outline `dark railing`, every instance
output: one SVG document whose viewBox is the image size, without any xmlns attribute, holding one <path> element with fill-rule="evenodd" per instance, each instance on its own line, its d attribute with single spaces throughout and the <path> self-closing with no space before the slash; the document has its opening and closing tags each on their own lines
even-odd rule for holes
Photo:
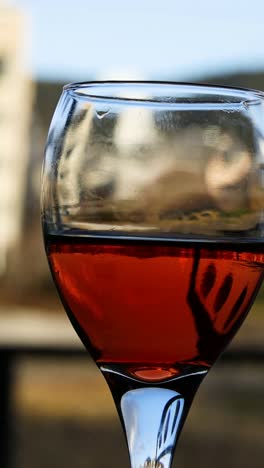
<svg viewBox="0 0 264 468">
<path fill-rule="evenodd" d="M 12 452 L 13 454 L 14 435 L 13 424 L 15 420 L 13 396 L 14 396 L 14 375 L 17 360 L 26 357 L 34 358 L 38 359 L 51 357 L 55 359 L 67 358 L 68 359 L 87 359 L 87 354 L 84 349 L 78 349 L 73 346 L 50 347 L 44 346 L 24 346 L 20 347 L 0 346 L 0 468 L 11 468 L 13 465 Z"/>
</svg>

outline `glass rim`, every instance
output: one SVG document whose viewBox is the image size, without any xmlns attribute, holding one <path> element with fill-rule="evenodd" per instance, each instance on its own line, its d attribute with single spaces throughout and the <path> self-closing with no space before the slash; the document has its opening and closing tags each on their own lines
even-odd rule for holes
<svg viewBox="0 0 264 468">
<path fill-rule="evenodd" d="M 74 97 L 83 98 L 88 100 L 111 101 L 116 100 L 131 103 L 139 103 L 175 104 L 179 103 L 184 94 L 189 95 L 188 100 L 189 103 L 201 102 L 197 98 L 203 96 L 207 99 L 203 102 L 221 105 L 228 103 L 233 104 L 241 104 L 245 106 L 252 104 L 259 104 L 259 100 L 264 100 L 264 92 L 257 89 L 196 82 L 161 81 L 123 80 L 106 80 L 104 81 L 92 81 L 72 82 L 63 86 L 63 91 L 70 94 Z M 148 91 L 155 91 L 159 93 L 153 97 L 148 97 Z M 213 99 L 213 96 L 219 98 L 219 100 Z M 126 90 L 127 94 L 121 92 Z M 164 94 L 167 89 L 167 95 Z"/>
</svg>

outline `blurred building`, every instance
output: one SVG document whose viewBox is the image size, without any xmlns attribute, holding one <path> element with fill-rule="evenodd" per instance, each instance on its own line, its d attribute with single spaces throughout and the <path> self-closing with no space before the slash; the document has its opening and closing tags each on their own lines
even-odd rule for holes
<svg viewBox="0 0 264 468">
<path fill-rule="evenodd" d="M 26 183 L 29 154 L 29 135 L 33 97 L 33 85 L 26 73 L 25 68 L 24 51 L 25 37 L 27 30 L 27 22 L 24 14 L 9 5 L 7 0 L 0 0 L 0 275 L 5 274 L 7 267 L 7 261 L 9 254 L 18 244 L 22 229 L 24 207 L 26 192 Z"/>
</svg>

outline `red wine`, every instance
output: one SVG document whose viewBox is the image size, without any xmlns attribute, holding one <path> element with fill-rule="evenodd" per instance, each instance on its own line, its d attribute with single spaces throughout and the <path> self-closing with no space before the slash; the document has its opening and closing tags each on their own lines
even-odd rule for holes
<svg viewBox="0 0 264 468">
<path fill-rule="evenodd" d="M 108 364 L 121 366 L 125 373 L 145 381 L 160 381 L 184 373 L 188 369 L 209 368 L 233 336 L 246 316 L 262 280 L 264 268 L 264 254 L 250 251 L 250 247 L 244 247 L 245 251 L 236 251 L 235 246 L 222 248 L 220 244 L 206 244 L 182 243 L 169 241 L 137 240 L 132 241 L 84 237 L 50 236 L 46 239 L 47 252 L 51 269 L 62 300 L 80 335 L 99 366 Z"/>
</svg>

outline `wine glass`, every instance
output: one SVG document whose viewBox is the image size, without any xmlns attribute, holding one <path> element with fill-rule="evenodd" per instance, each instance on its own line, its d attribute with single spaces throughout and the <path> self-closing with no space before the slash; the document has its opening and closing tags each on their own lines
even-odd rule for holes
<svg viewBox="0 0 264 468">
<path fill-rule="evenodd" d="M 42 183 L 42 219 L 46 250 L 52 274 L 61 298 L 72 324 L 106 379 L 113 396 L 127 440 L 132 467 L 169 467 L 178 438 L 195 394 L 202 380 L 244 320 L 260 286 L 264 272 L 263 234 L 264 150 L 264 94 L 259 91 L 179 83 L 137 82 L 89 82 L 65 85 L 52 121 L 47 141 Z"/>
</svg>

